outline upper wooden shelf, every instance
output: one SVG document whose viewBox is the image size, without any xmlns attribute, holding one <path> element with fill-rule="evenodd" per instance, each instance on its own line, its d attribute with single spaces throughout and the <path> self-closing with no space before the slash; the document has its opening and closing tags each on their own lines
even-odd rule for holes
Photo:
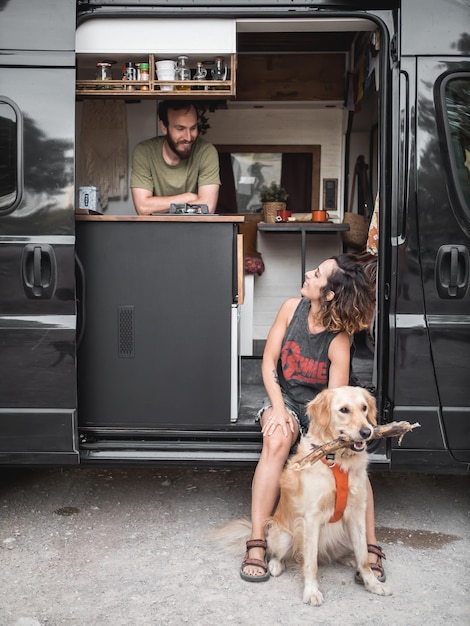
<svg viewBox="0 0 470 626">
<path fill-rule="evenodd" d="M 191 80 L 187 81 L 160 81 L 156 79 L 155 62 L 161 58 L 168 58 L 160 55 L 150 54 L 144 57 L 113 55 L 113 64 L 111 68 L 113 79 L 104 81 L 95 79 L 96 64 L 104 59 L 95 55 L 83 54 L 77 56 L 77 69 L 76 94 L 78 98 L 86 97 L 113 98 L 121 97 L 127 99 L 156 98 L 160 99 L 167 98 L 210 99 L 233 98 L 236 94 L 236 54 L 226 55 L 228 66 L 227 80 L 223 81 L 210 80 L 200 81 Z M 149 81 L 129 81 L 117 79 L 121 74 L 121 68 L 127 62 L 149 62 Z M 188 64 L 191 70 L 195 69 L 197 61 L 209 63 L 211 59 L 188 55 Z M 210 65 L 208 73 L 210 76 Z"/>
</svg>

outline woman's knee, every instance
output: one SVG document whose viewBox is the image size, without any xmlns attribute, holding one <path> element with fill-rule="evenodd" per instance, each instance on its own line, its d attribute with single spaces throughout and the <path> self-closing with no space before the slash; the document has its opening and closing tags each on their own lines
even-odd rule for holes
<svg viewBox="0 0 470 626">
<path fill-rule="evenodd" d="M 263 449 L 261 452 L 272 457 L 277 457 L 284 462 L 287 458 L 292 447 L 291 438 L 285 436 L 280 430 L 280 434 L 274 433 L 271 435 L 263 435 Z"/>
</svg>

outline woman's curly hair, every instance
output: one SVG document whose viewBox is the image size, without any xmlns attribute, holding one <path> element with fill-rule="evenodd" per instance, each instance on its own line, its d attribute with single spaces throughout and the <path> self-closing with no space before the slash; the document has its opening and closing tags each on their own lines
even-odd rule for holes
<svg viewBox="0 0 470 626">
<path fill-rule="evenodd" d="M 319 316 L 322 324 L 329 330 L 335 332 L 345 331 L 351 335 L 361 330 L 369 327 L 376 306 L 375 287 L 354 255 L 350 254 L 342 254 L 332 257 L 338 267 L 329 276 L 326 284 L 322 290 L 321 297 L 322 308 Z M 327 300 L 328 292 L 334 292 L 333 300 Z"/>
</svg>

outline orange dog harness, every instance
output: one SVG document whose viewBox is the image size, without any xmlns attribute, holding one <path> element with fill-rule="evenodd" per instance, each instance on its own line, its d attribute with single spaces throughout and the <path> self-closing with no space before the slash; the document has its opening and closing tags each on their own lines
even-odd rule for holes
<svg viewBox="0 0 470 626">
<path fill-rule="evenodd" d="M 336 498 L 334 511 L 328 523 L 334 523 L 341 519 L 347 504 L 348 490 L 348 473 L 342 471 L 338 465 L 330 462 L 324 458 L 321 458 L 322 462 L 328 466 L 332 471 L 335 479 L 336 489 Z"/>
</svg>

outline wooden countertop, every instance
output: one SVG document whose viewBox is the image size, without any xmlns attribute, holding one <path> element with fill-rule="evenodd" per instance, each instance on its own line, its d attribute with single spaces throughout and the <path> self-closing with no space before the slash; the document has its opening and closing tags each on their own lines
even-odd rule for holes
<svg viewBox="0 0 470 626">
<path fill-rule="evenodd" d="M 76 221 L 99 222 L 169 222 L 192 223 L 208 222 L 211 223 L 234 223 L 245 222 L 244 215 L 178 215 L 172 214 L 144 216 L 132 215 L 96 215 L 76 213 L 75 216 Z"/>
<path fill-rule="evenodd" d="M 289 232 L 294 232 L 335 233 L 349 231 L 349 224 L 326 222 L 316 222 L 298 221 L 296 222 L 279 222 L 273 223 L 259 222 L 257 226 L 259 231 L 284 233 Z"/>
</svg>

